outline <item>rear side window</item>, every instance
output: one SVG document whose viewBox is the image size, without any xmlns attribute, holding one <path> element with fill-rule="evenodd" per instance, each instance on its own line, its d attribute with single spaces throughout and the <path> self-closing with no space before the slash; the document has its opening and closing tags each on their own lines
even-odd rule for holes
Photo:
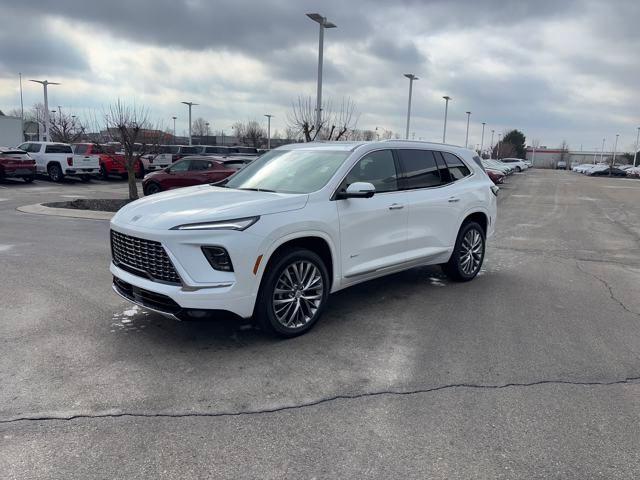
<svg viewBox="0 0 640 480">
<path fill-rule="evenodd" d="M 403 176 L 405 184 L 404 188 L 411 189 L 431 187 L 441 185 L 442 181 L 436 159 L 432 151 L 424 150 L 398 150 L 399 157 L 404 171 Z"/>
<path fill-rule="evenodd" d="M 454 155 L 448 152 L 441 152 L 444 158 L 449 171 L 450 179 L 452 181 L 459 180 L 471 174 L 468 167 L 463 163 L 461 159 Z"/>
<path fill-rule="evenodd" d="M 190 162 L 190 166 L 189 170 L 192 171 L 197 171 L 206 170 L 211 167 L 211 163 L 210 161 L 202 160 L 191 160 Z"/>
<path fill-rule="evenodd" d="M 170 167 L 170 171 L 173 172 L 184 172 L 189 170 L 191 161 L 190 160 L 187 160 L 183 161 L 177 162 Z"/>
<path fill-rule="evenodd" d="M 59 144 L 48 144 L 50 145 L 46 145 L 45 152 L 46 153 L 63 153 L 65 154 L 69 153 L 69 154 L 73 153 L 71 148 L 69 145 Z"/>
<path fill-rule="evenodd" d="M 391 150 L 383 150 L 372 152 L 363 157 L 352 169 L 347 176 L 341 188 L 345 189 L 351 184 L 357 182 L 367 182 L 373 184 L 377 193 L 396 191 L 398 188 L 398 177 L 393 156 Z"/>
<path fill-rule="evenodd" d="M 74 149 L 75 154 L 84 154 L 86 153 L 88 149 L 88 145 L 79 144 L 81 145 L 76 145 Z"/>
</svg>

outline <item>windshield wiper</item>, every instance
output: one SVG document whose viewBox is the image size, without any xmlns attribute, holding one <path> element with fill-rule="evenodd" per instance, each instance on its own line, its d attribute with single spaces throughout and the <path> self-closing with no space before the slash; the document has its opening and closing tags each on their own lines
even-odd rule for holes
<svg viewBox="0 0 640 480">
<path fill-rule="evenodd" d="M 236 188 L 239 190 L 244 190 L 261 192 L 276 193 L 278 193 L 274 190 L 258 188 Z"/>
</svg>

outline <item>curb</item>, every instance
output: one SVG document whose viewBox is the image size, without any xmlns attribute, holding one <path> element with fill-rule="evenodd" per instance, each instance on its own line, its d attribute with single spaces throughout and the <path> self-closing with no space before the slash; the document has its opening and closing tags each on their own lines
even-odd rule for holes
<svg viewBox="0 0 640 480">
<path fill-rule="evenodd" d="M 78 218 L 98 220 L 110 220 L 115 214 L 115 212 L 96 211 L 76 209 L 58 208 L 47 207 L 42 204 L 32 204 L 34 205 L 29 205 L 17 207 L 16 210 L 26 213 L 74 218 Z"/>
</svg>

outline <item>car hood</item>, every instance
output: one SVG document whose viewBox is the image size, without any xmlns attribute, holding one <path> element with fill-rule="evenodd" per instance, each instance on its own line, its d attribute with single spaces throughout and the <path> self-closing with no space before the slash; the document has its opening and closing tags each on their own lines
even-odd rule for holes
<svg viewBox="0 0 640 480">
<path fill-rule="evenodd" d="M 303 208 L 308 200 L 308 194 L 288 194 L 231 189 L 206 185 L 178 189 L 151 195 L 135 201 L 121 208 L 111 220 L 114 225 L 166 230 L 181 224 L 226 220 L 285 212 Z"/>
</svg>

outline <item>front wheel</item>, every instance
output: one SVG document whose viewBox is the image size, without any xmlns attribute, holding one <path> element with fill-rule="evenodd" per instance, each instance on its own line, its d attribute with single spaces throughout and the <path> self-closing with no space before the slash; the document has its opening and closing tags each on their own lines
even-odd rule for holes
<svg viewBox="0 0 640 480">
<path fill-rule="evenodd" d="M 483 262 L 485 251 L 485 231 L 477 222 L 469 221 L 462 226 L 458 234 L 453 252 L 448 262 L 441 266 L 445 274 L 454 281 L 468 281 L 473 279 L 477 275 L 481 268 Z"/>
<path fill-rule="evenodd" d="M 108 180 L 109 178 L 109 173 L 104 164 L 101 164 L 100 167 L 100 174 L 103 180 Z"/>
<path fill-rule="evenodd" d="M 144 194 L 146 195 L 150 195 L 155 194 L 161 191 L 161 189 L 160 185 L 154 182 L 150 182 L 147 186 L 143 188 Z"/>
<path fill-rule="evenodd" d="M 328 271 L 323 261 L 315 252 L 305 249 L 296 249 L 290 252 L 282 254 L 273 259 L 265 274 L 256 305 L 255 315 L 262 328 L 269 332 L 282 337 L 290 338 L 307 332 L 317 322 L 325 307 L 328 297 L 330 288 Z"/>
</svg>

